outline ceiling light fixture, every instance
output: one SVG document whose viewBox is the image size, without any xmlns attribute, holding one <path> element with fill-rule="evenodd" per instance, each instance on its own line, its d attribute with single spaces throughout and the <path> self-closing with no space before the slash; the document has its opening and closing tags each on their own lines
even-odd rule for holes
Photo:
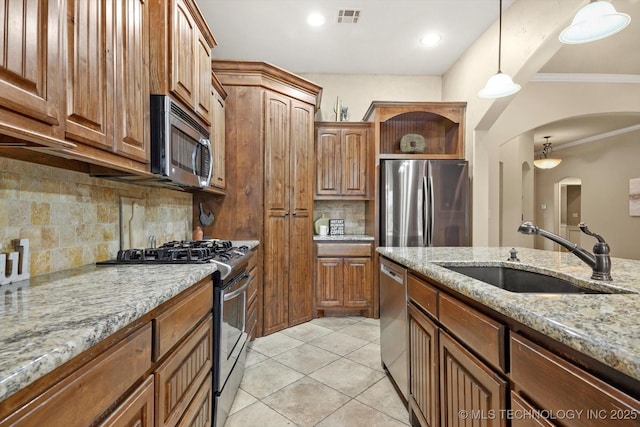
<svg viewBox="0 0 640 427">
<path fill-rule="evenodd" d="M 507 74 L 502 73 L 501 68 L 501 50 L 502 16 L 502 0 L 499 1 L 500 8 L 499 21 L 499 33 L 498 56 L 498 70 L 496 74 L 490 77 L 484 87 L 478 92 L 478 96 L 482 98 L 499 98 L 508 96 L 517 93 L 522 87 L 518 84 L 514 83 L 511 77 Z"/>
<path fill-rule="evenodd" d="M 614 6 L 607 1 L 593 0 L 591 2 L 580 9 L 576 14 L 571 24 L 561 32 L 559 38 L 561 42 L 568 44 L 580 44 L 602 39 L 612 35 L 622 30 L 630 23 L 631 19 L 628 14 L 617 12 Z"/>
<path fill-rule="evenodd" d="M 420 40 L 421 44 L 422 44 L 428 47 L 433 47 L 437 45 L 441 40 L 441 36 L 439 34 L 435 33 L 430 33 L 423 36 Z"/>
<path fill-rule="evenodd" d="M 309 15 L 307 19 L 307 23 L 312 26 L 316 27 L 324 25 L 325 21 L 325 17 L 322 14 L 318 13 L 313 13 Z"/>
<path fill-rule="evenodd" d="M 561 163 L 562 159 L 556 158 L 551 158 L 547 156 L 552 152 L 551 143 L 547 142 L 549 141 L 550 136 L 545 136 L 546 141 L 544 144 L 542 152 L 543 157 L 539 159 L 534 160 L 534 166 L 543 169 L 550 169 L 555 167 Z"/>
</svg>

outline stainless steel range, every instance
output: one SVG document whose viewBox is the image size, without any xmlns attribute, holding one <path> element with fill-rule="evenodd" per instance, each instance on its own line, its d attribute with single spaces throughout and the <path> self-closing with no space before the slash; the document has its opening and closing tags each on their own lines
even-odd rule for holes
<svg viewBox="0 0 640 427">
<path fill-rule="evenodd" d="M 243 376 L 246 357 L 246 347 L 248 336 L 246 329 L 246 316 L 247 290 L 251 282 L 247 267 L 251 252 L 247 246 L 234 247 L 232 242 L 213 239 L 181 241 L 168 242 L 157 248 L 120 250 L 115 260 L 97 263 L 103 265 L 128 264 L 171 264 L 216 263 L 218 270 L 213 274 L 214 294 L 213 321 L 213 383 L 214 405 L 212 409 L 214 416 L 214 426 L 223 427 Z"/>
</svg>

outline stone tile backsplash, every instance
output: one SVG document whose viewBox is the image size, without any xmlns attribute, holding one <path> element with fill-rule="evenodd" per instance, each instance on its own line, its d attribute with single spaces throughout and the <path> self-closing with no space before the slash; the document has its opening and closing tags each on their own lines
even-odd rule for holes
<svg viewBox="0 0 640 427">
<path fill-rule="evenodd" d="M 0 157 L 0 254 L 14 251 L 12 241 L 21 238 L 29 238 L 31 253 L 30 274 L 34 276 L 58 271 L 114 258 L 120 246 L 119 225 L 119 209 L 120 197 L 138 198 L 145 200 L 145 237 L 155 235 L 159 244 L 172 240 L 187 239 L 191 237 L 192 208 L 192 194 L 166 189 L 157 189 L 90 177 L 86 174 Z"/>
<path fill-rule="evenodd" d="M 324 214 L 329 218 L 345 220 L 345 234 L 365 234 L 365 212 L 366 202 L 362 201 L 346 201 L 332 200 L 324 201 L 316 200 L 314 203 L 314 221 L 319 218 Z"/>
</svg>

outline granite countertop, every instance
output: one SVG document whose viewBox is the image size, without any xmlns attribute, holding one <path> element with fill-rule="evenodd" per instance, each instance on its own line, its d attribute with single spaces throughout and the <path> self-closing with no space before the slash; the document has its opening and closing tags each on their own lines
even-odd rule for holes
<svg viewBox="0 0 640 427">
<path fill-rule="evenodd" d="M 434 279 L 453 290 L 469 297 L 488 307 L 540 332 L 633 378 L 640 380 L 640 271 L 640 261 L 616 258 L 612 258 L 612 282 L 600 282 L 589 279 L 593 271 L 573 254 L 522 248 L 517 248 L 520 262 L 508 262 L 510 248 L 489 248 L 475 247 L 453 248 L 401 248 L 381 247 L 376 250 L 381 254 L 409 268 Z M 567 279 L 577 284 L 597 289 L 606 286 L 617 292 L 628 292 L 609 294 L 521 294 L 509 292 L 444 268 L 457 265 L 503 265 L 546 274 Z"/>
<path fill-rule="evenodd" d="M 374 237 L 369 235 L 364 235 L 358 234 L 356 235 L 329 235 L 325 236 L 321 235 L 314 235 L 313 240 L 316 241 L 374 241 Z"/>
<path fill-rule="evenodd" d="M 216 271 L 216 264 L 154 264 L 150 265 L 89 265 L 75 269 L 40 276 L 0 287 L 3 297 L 0 301 L 0 402 L 68 361 Z M 260 242 L 252 240 L 233 240 L 234 246 L 248 245 L 251 250 Z"/>
</svg>

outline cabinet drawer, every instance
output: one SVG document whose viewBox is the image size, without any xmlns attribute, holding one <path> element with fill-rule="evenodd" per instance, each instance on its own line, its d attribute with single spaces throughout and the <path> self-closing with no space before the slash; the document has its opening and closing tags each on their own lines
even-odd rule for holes
<svg viewBox="0 0 640 427">
<path fill-rule="evenodd" d="M 257 268 L 252 268 L 254 269 L 250 269 L 249 276 L 250 274 L 250 283 L 247 290 L 247 305 L 249 305 L 257 299 L 258 283 L 257 272 Z"/>
<path fill-rule="evenodd" d="M 435 288 L 414 276 L 409 274 L 408 279 L 408 293 L 409 297 L 415 304 L 419 306 L 429 314 L 437 319 L 438 317 L 438 309 L 437 304 L 438 296 L 438 292 Z"/>
<path fill-rule="evenodd" d="M 554 427 L 554 424 L 544 418 L 535 416 L 526 416 L 530 414 L 538 414 L 537 410 L 524 399 L 512 390 L 511 395 L 511 406 L 514 416 L 512 419 L 512 427 Z"/>
<path fill-rule="evenodd" d="M 616 389 L 575 366 L 542 348 L 518 334 L 511 334 L 511 378 L 525 393 L 529 401 L 539 408 L 555 413 L 570 410 L 576 413 L 582 412 L 583 416 L 575 419 L 562 419 L 563 425 L 572 426 L 638 426 L 640 422 L 640 402 Z"/>
<path fill-rule="evenodd" d="M 257 255 L 255 250 L 252 250 L 250 253 L 250 257 L 248 261 L 248 265 L 246 269 L 251 270 L 257 266 Z"/>
<path fill-rule="evenodd" d="M 197 328 L 171 355 L 158 369 L 155 374 L 157 387 L 156 420 L 159 427 L 171 427 L 176 425 L 187 409 L 212 367 L 212 318 L 210 317 L 200 324 Z"/>
<path fill-rule="evenodd" d="M 336 256 L 345 257 L 371 257 L 372 245 L 369 243 L 316 243 L 316 253 L 318 257 L 338 257 Z"/>
<path fill-rule="evenodd" d="M 104 353 L 95 358 L 12 415 L 9 419 L 0 421 L 0 425 L 81 427 L 89 425 L 127 391 L 151 366 L 151 326 L 148 322 L 146 325 L 116 344 Z"/>
<path fill-rule="evenodd" d="M 180 340 L 208 313 L 212 312 L 213 302 L 213 286 L 211 281 L 204 286 L 175 305 L 163 312 L 154 319 L 154 361 L 157 361 Z"/>
<path fill-rule="evenodd" d="M 505 326 L 470 307 L 444 294 L 439 294 L 439 320 L 445 327 L 475 352 L 494 367 L 506 373 L 505 350 Z"/>
</svg>

